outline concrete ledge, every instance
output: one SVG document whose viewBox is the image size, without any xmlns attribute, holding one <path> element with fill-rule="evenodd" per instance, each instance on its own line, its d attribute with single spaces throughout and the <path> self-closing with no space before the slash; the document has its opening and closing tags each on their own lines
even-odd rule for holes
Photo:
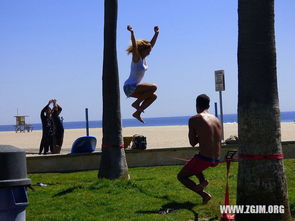
<svg viewBox="0 0 295 221">
<path fill-rule="evenodd" d="M 101 152 L 90 153 L 82 154 L 61 154 L 41 156 L 27 156 L 27 169 L 28 173 L 50 173 L 82 171 L 89 170 L 96 170 L 99 166 Z"/>
<path fill-rule="evenodd" d="M 93 152 L 95 153 L 77 154 L 61 154 L 57 155 L 35 156 L 27 156 L 27 167 L 28 173 L 41 173 L 64 172 L 69 172 L 91 170 L 98 170 L 101 156 L 101 152 Z M 126 150 L 126 155 L 127 163 L 129 168 L 136 167 L 156 166 L 171 165 L 180 165 L 185 163 L 184 161 L 178 159 L 188 159 L 192 157 L 196 152 L 196 148 L 188 147 L 180 147 L 176 148 L 155 148 L 139 151 L 141 150 Z M 282 142 L 283 152 L 285 155 L 285 159 L 295 158 L 295 140 L 290 142 Z M 228 145 L 223 145 L 221 153 L 221 159 L 224 159 L 226 153 L 230 150 L 237 150 L 238 145 L 233 144 Z"/>
<path fill-rule="evenodd" d="M 295 157 L 295 141 L 285 141 L 287 142 L 282 142 L 282 149 L 285 156 L 285 159 L 294 159 Z"/>
</svg>

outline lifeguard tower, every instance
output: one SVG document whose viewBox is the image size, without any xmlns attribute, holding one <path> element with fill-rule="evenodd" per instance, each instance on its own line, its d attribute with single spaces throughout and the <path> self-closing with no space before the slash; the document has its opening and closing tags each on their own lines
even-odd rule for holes
<svg viewBox="0 0 295 221">
<path fill-rule="evenodd" d="M 17 134 L 18 130 L 19 132 L 23 132 L 27 131 L 28 132 L 32 132 L 33 128 L 34 127 L 30 124 L 26 124 L 25 119 L 26 117 L 30 117 L 28 116 L 22 116 L 18 115 L 13 117 L 17 118 L 16 119 L 15 131 Z"/>
</svg>

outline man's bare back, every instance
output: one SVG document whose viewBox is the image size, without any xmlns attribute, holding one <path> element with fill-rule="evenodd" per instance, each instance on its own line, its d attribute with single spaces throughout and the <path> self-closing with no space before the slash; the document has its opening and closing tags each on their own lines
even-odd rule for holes
<svg viewBox="0 0 295 221">
<path fill-rule="evenodd" d="M 214 159 L 219 159 L 220 155 L 221 136 L 222 134 L 221 124 L 219 120 L 213 115 L 209 114 L 207 110 L 204 110 L 204 111 L 190 118 L 189 123 L 189 140 L 191 145 L 194 146 L 199 142 L 200 152 L 203 156 L 208 157 Z"/>
</svg>

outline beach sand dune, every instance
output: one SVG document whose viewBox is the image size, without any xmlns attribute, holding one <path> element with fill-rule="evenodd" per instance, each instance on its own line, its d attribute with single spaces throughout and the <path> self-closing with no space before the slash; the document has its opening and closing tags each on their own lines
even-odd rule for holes
<svg viewBox="0 0 295 221">
<path fill-rule="evenodd" d="M 138 134 L 143 135 L 147 137 L 148 148 L 182 147 L 186 147 L 190 146 L 189 143 L 187 134 L 188 134 L 188 126 L 156 126 L 154 127 L 127 127 L 122 129 L 123 136 L 133 136 L 134 134 Z M 42 133 L 41 129 L 37 131 L 22 133 L 16 133 L 12 131 L 8 132 L 0 132 L 0 145 L 10 145 L 18 147 L 24 149 L 28 152 L 33 153 L 38 153 Z M 86 135 L 86 129 L 65 129 L 64 140 L 62 151 L 64 153 L 69 153 L 71 149 L 73 142 L 78 138 Z M 285 123 L 281 123 L 282 141 L 295 141 L 295 122 Z M 238 128 L 236 123 L 228 123 L 224 125 L 224 131 L 225 139 L 232 135 L 238 135 Z M 97 139 L 97 148 L 101 148 L 102 138 L 102 128 L 90 128 L 89 131 L 90 136 L 95 136 Z"/>
</svg>

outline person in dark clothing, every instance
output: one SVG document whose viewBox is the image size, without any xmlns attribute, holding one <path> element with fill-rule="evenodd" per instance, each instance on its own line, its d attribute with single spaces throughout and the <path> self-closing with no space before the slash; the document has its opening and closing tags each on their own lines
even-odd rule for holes
<svg viewBox="0 0 295 221">
<path fill-rule="evenodd" d="M 55 99 L 54 98 L 53 103 L 52 118 L 55 129 L 55 141 L 56 141 L 54 149 L 54 153 L 60 153 L 61 148 L 63 143 L 64 131 L 64 129 L 62 121 L 59 115 L 61 114 L 62 109 L 57 103 Z"/>
<path fill-rule="evenodd" d="M 51 114 L 52 112 L 51 108 L 49 106 L 52 102 L 53 104 L 53 100 L 50 100 L 47 105 L 43 108 L 40 115 L 42 123 L 42 137 L 40 145 L 39 154 L 41 154 L 44 149 L 44 154 L 48 154 L 47 153 L 50 147 L 50 151 L 53 152 L 53 149 L 55 144 L 55 140 L 54 133 L 55 135 L 55 130 Z"/>
</svg>

